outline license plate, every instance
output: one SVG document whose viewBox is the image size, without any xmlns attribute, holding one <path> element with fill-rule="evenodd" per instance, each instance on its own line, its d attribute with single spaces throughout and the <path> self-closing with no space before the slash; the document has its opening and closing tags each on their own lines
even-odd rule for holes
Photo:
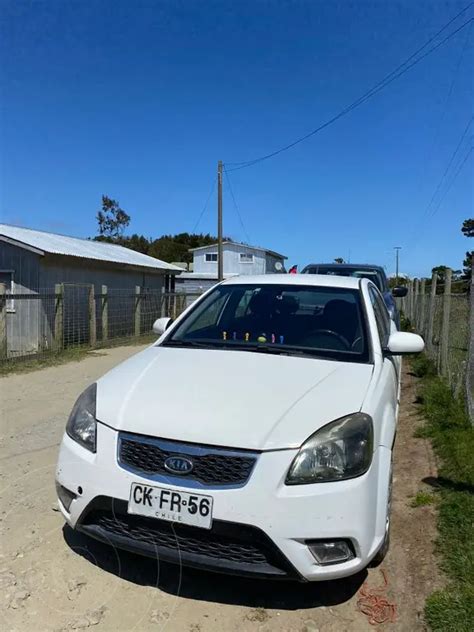
<svg viewBox="0 0 474 632">
<path fill-rule="evenodd" d="M 172 489 L 133 483 L 131 489 L 130 497 L 128 505 L 128 513 L 139 515 L 210 529 L 212 524 L 212 515 L 213 497 L 180 491 Z"/>
</svg>

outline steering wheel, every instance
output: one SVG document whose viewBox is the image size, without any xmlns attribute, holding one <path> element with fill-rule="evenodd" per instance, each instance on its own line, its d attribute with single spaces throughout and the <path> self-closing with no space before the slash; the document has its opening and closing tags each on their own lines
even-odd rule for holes
<svg viewBox="0 0 474 632">
<path fill-rule="evenodd" d="M 344 345 L 346 350 L 350 350 L 351 346 L 347 339 L 343 336 L 337 332 L 329 329 L 317 329 L 310 333 L 311 337 L 315 336 L 319 334 L 327 335 L 335 337 L 340 342 Z"/>
</svg>

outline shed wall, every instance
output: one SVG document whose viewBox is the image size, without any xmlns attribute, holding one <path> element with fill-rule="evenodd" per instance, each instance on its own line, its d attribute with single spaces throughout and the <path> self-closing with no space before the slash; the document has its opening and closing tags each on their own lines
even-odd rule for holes
<svg viewBox="0 0 474 632">
<path fill-rule="evenodd" d="M 7 310 L 7 352 L 8 356 L 37 352 L 40 342 L 44 337 L 42 329 L 42 322 L 40 318 L 41 304 L 39 300 L 34 298 L 30 300 L 13 300 L 9 301 L 11 308 Z M 26 294 L 37 295 L 39 284 L 39 255 L 35 253 L 5 242 L 0 241 L 0 271 L 12 271 L 14 284 L 14 293 L 19 294 Z"/>
</svg>

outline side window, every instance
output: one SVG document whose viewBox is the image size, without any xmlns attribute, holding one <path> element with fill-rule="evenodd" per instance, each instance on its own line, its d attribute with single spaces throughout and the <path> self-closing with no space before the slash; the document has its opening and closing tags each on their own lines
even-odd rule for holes
<svg viewBox="0 0 474 632">
<path fill-rule="evenodd" d="M 369 286 L 369 292 L 371 301 L 373 308 L 380 340 L 382 347 L 386 344 L 390 331 L 390 318 L 384 302 L 378 291 L 373 286 Z"/>
</svg>

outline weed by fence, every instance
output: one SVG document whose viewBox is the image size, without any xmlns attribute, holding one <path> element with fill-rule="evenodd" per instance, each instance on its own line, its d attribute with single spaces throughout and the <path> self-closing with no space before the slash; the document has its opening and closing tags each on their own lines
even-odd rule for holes
<svg viewBox="0 0 474 632">
<path fill-rule="evenodd" d="M 474 345 L 473 306 L 474 288 L 471 280 L 471 292 L 467 281 L 462 285 L 458 284 L 453 292 L 452 271 L 448 269 L 443 285 L 439 283 L 435 273 L 430 280 L 414 280 L 408 282 L 408 294 L 401 302 L 401 308 L 415 330 L 424 337 L 427 356 L 434 362 L 438 371 L 447 381 L 455 396 L 466 396 L 470 418 L 474 422 L 473 392 L 474 388 Z"/>
<path fill-rule="evenodd" d="M 155 319 L 166 316 L 176 319 L 200 294 L 169 293 L 137 287 L 132 290 L 109 288 L 103 284 L 100 290 L 89 284 L 58 284 L 52 289 L 12 295 L 6 294 L 4 285 L 0 284 L 0 362 L 21 358 L 39 356 L 49 353 L 59 353 L 66 349 L 82 347 L 102 347 L 151 334 Z"/>
</svg>

